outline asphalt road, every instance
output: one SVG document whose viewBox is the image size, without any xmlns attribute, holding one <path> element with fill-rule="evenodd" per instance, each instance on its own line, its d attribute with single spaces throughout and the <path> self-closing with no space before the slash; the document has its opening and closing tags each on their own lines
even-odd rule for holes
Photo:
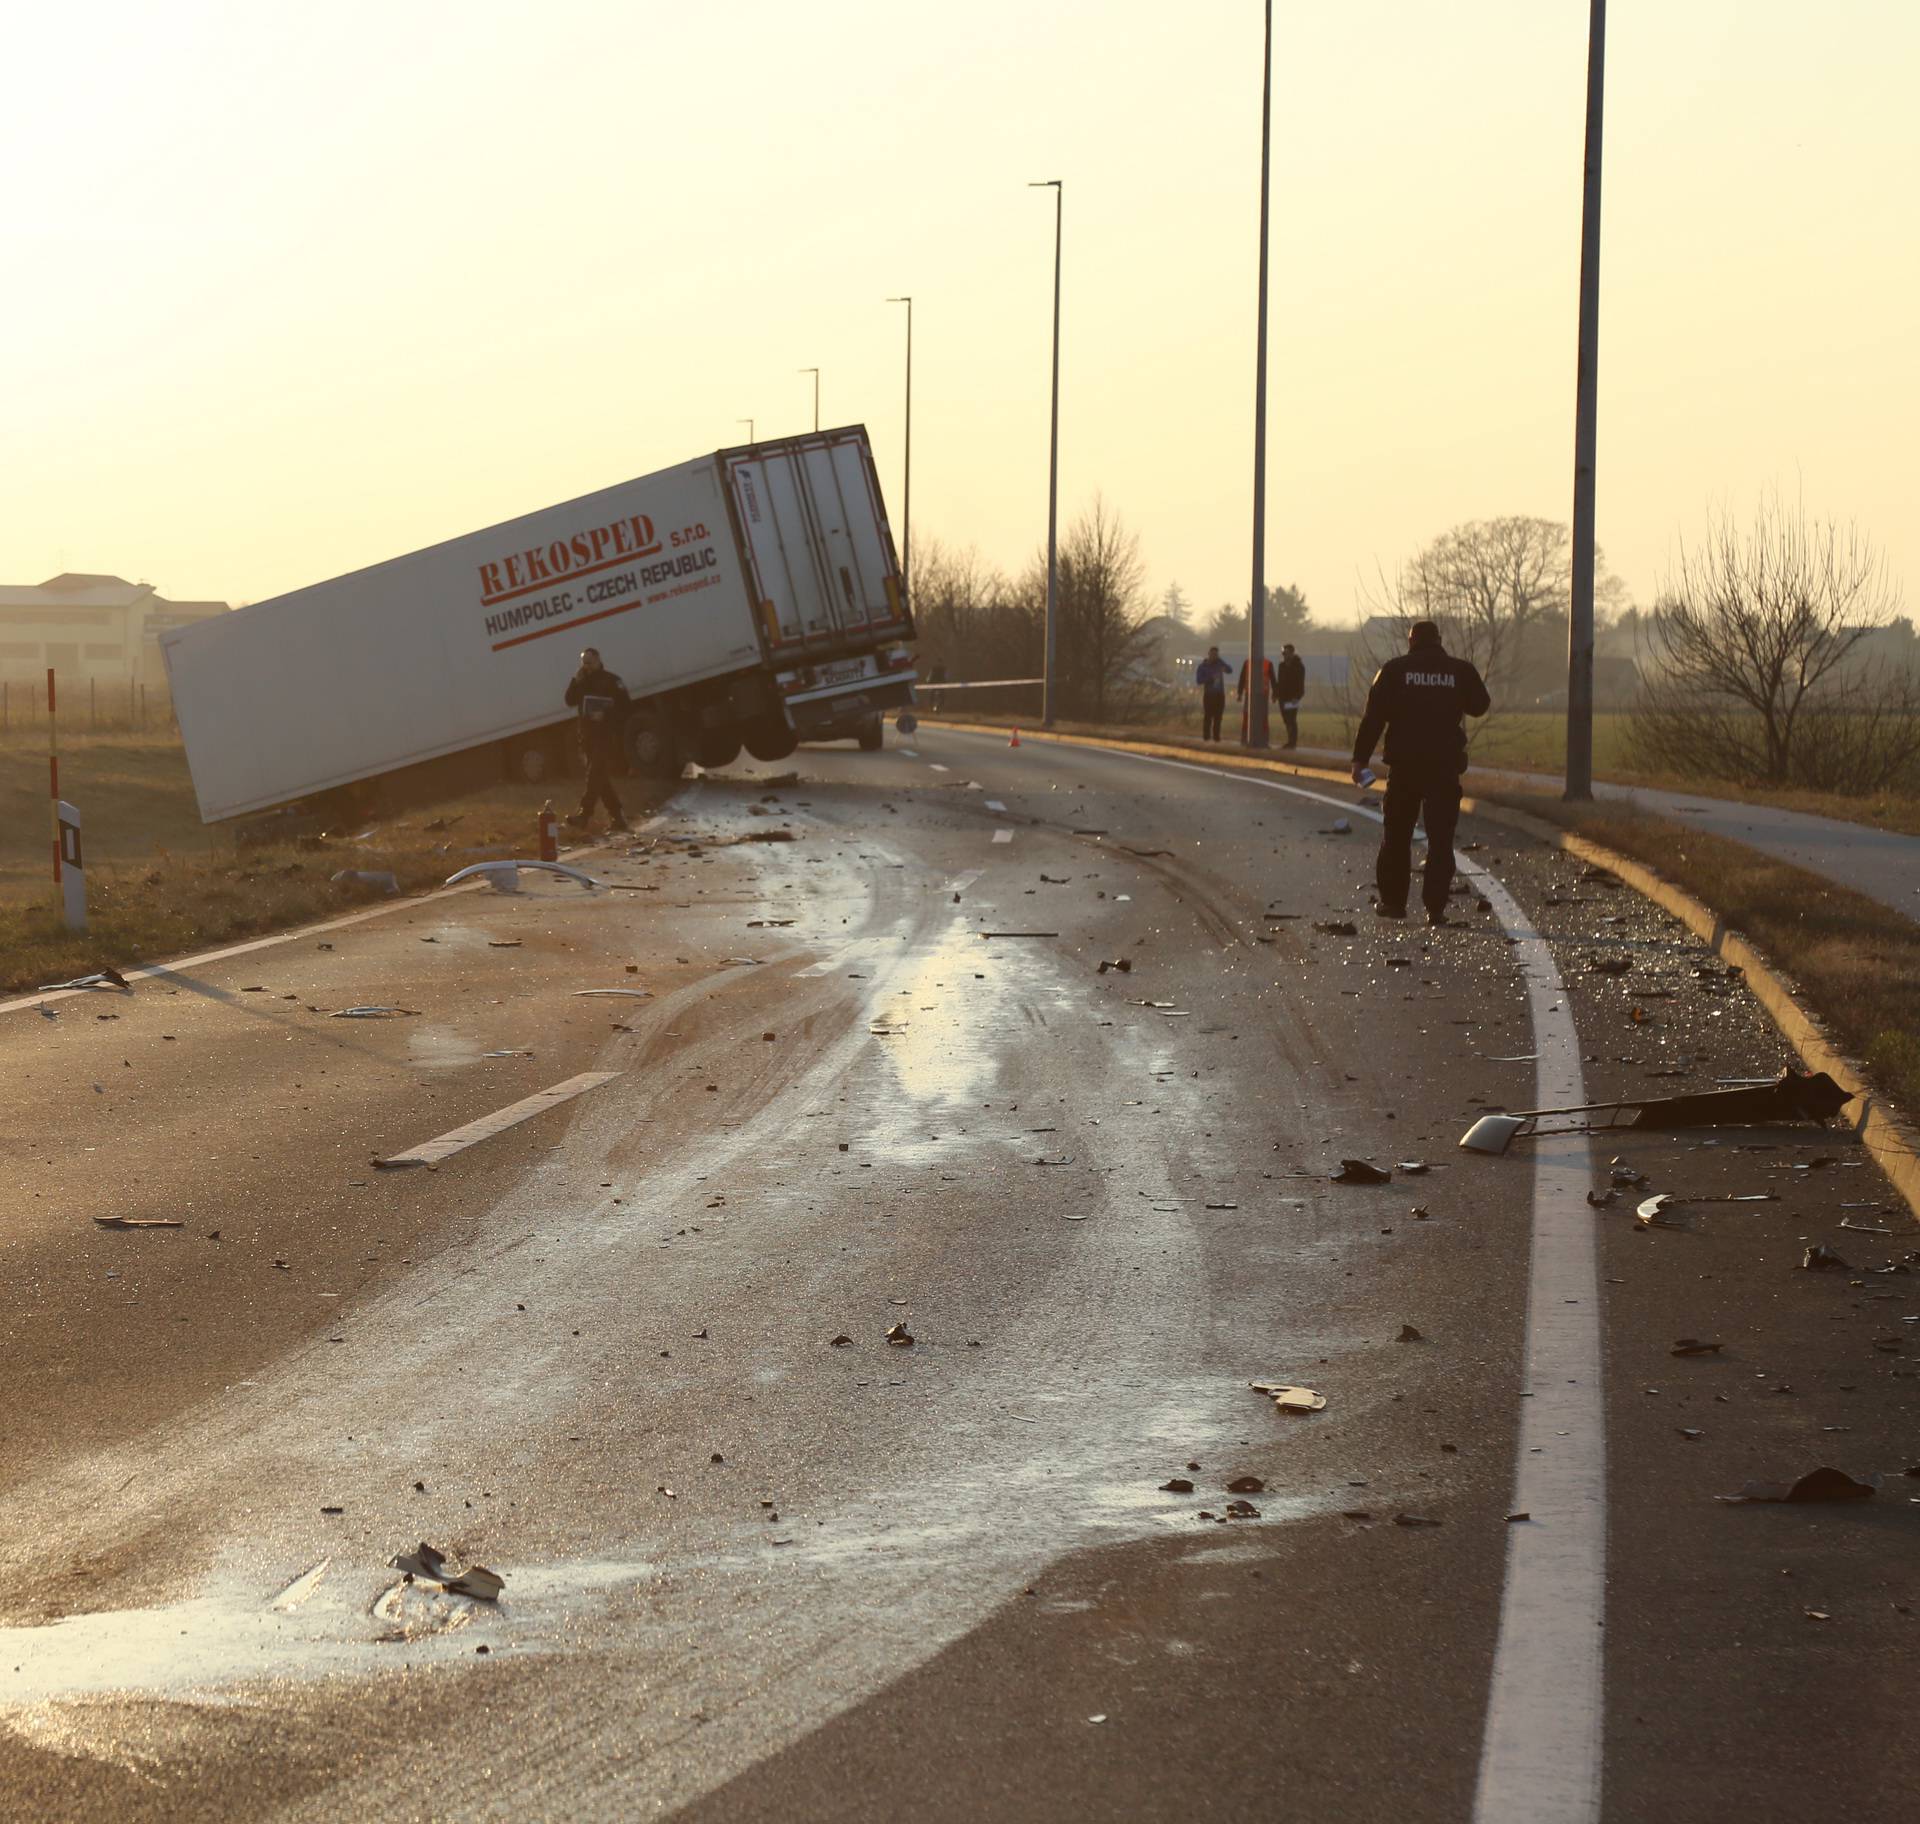
<svg viewBox="0 0 1920 1824">
<path fill-rule="evenodd" d="M 1666 918 L 1566 859 L 1465 824 L 1460 920 L 1437 934 L 1368 916 L 1372 826 L 1351 798 L 1103 751 L 925 730 L 914 749 L 805 751 L 773 792 L 747 772 L 692 784 L 638 844 L 594 860 L 609 890 L 454 895 L 93 993 L 0 1009 L 4 1408 L 0 1408 L 0 1813 L 81 1819 L 860 1818 L 1775 1819 L 1900 1816 L 1915 1790 L 1916 1418 L 1910 1221 L 1845 1134 L 1786 1129 L 1524 1142 L 1497 1160 L 1455 1150 L 1475 1114 L 1772 1073 L 1785 1053 L 1749 997 Z M 1847 1505 L 1729 1505 L 1714 1498 L 1827 1463 L 1880 1486 Z M 404 1581 L 388 1560 L 424 1542 L 506 1578 L 497 1604 Z M 559 1086 L 579 1093 L 412 1170 L 374 1166 Z M 1778 1200 L 1680 1209 L 1642 1230 L 1633 1207 L 1652 1191 Z M 1311 1387 L 1325 1410 L 1288 1417 L 1251 1382 Z M 1343 1156 L 1395 1170 L 1385 1186 L 1330 1183 Z M 1649 1178 L 1596 1209 L 1616 1153 Z M 384 1020 L 331 1017 L 359 1003 L 414 1010 Z M 1801 1271 L 1815 1242 L 1849 1264 Z"/>
</svg>

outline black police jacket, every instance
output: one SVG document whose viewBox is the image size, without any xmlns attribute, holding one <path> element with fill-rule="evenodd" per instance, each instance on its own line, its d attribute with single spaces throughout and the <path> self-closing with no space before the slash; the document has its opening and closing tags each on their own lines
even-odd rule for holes
<svg viewBox="0 0 1920 1824">
<path fill-rule="evenodd" d="M 1491 698 L 1476 668 L 1469 661 L 1449 655 L 1438 645 L 1411 649 L 1382 666 L 1373 680 L 1353 751 L 1354 767 L 1366 767 L 1384 730 L 1384 757 L 1388 765 L 1451 765 L 1457 772 L 1466 769 L 1467 748 L 1463 717 L 1487 714 Z"/>
<path fill-rule="evenodd" d="M 630 704 L 630 697 L 620 678 L 603 667 L 592 670 L 577 672 L 566 687 L 565 702 L 579 711 L 579 734 L 582 746 L 589 756 L 618 754 L 622 730 Z"/>
</svg>

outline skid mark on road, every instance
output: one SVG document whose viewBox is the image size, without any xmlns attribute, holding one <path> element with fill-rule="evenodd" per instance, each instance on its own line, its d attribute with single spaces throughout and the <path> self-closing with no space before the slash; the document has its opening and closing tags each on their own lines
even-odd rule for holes
<svg viewBox="0 0 1920 1824">
<path fill-rule="evenodd" d="M 1599 1816 L 1604 1712 L 1605 1431 L 1599 1274 L 1593 1224 L 1584 1200 L 1591 1173 L 1584 1140 L 1535 1143 L 1533 1215 L 1526 1332 L 1525 1373 L 1513 1508 L 1531 1518 L 1508 1528 L 1506 1577 L 1475 1804 L 1474 1824 L 1577 1824 Z M 1536 1106 L 1577 1105 L 1586 1101 L 1578 1034 L 1551 950 L 1501 883 L 1468 858 L 1458 857 L 1459 870 L 1479 886 L 1514 945 L 1527 990 L 1537 1062 Z M 1254 775 L 1117 750 L 1100 750 L 1137 763 L 1173 768 L 1317 802 L 1380 821 L 1379 811 L 1344 797 Z"/>
</svg>

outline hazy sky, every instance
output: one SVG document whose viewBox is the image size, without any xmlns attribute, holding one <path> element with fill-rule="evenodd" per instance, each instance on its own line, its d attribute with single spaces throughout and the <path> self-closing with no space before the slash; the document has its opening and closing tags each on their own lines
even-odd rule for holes
<svg viewBox="0 0 1920 1824">
<path fill-rule="evenodd" d="M 1029 179 L 1066 179 L 1062 518 L 1101 492 L 1139 536 L 1155 590 L 1176 579 L 1200 608 L 1248 594 L 1260 10 L 1257 0 L 979 0 L 942 8 L 890 0 L 739 0 L 723 5 L 330 0 L 324 7 L 113 2 L 10 13 L 8 98 L 0 111 L 0 583 L 86 568 L 153 580 L 170 595 L 257 599 L 739 440 L 807 429 L 817 363 L 826 421 L 869 424 L 898 530 L 904 311 L 883 299 L 916 296 L 914 529 L 1015 567 L 1044 540 L 1053 207 Z M 1920 179 L 1920 10 L 1901 0 L 1614 0 L 1609 51 L 1599 490 L 1599 538 L 1636 598 L 1654 593 L 1676 538 L 1773 485 L 1868 528 L 1920 609 L 1917 183 Z M 1323 617 L 1350 616 L 1359 583 L 1459 520 L 1513 512 L 1568 518 L 1586 6 L 1581 0 L 1285 0 L 1277 7 L 1268 578 L 1298 581 Z"/>
</svg>

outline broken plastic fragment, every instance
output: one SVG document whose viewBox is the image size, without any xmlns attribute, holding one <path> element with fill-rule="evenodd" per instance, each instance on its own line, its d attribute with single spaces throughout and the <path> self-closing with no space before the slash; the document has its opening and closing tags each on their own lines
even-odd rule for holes
<svg viewBox="0 0 1920 1824">
<path fill-rule="evenodd" d="M 1392 1172 L 1383 1170 L 1366 1161 L 1354 1159 L 1342 1159 L 1341 1170 L 1332 1177 L 1332 1182 L 1350 1185 L 1376 1185 L 1390 1183 Z"/>
<path fill-rule="evenodd" d="M 1252 1389 L 1269 1396 L 1278 1410 L 1288 1413 L 1308 1413 L 1323 1410 L 1327 1403 L 1326 1396 L 1303 1386 L 1276 1383 L 1272 1384 L 1250 1383 Z"/>
</svg>

